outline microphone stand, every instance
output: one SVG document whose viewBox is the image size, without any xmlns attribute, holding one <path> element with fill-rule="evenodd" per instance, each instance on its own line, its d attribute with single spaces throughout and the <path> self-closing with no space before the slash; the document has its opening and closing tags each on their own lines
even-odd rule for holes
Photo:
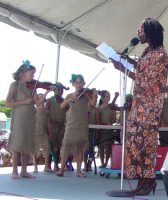
<svg viewBox="0 0 168 200">
<path fill-rule="evenodd" d="M 127 190 L 123 190 L 124 173 L 124 163 L 125 147 L 125 140 L 126 124 L 126 111 L 127 110 L 123 109 L 123 126 L 121 130 L 122 132 L 122 134 L 119 134 L 123 136 L 122 141 L 122 154 L 121 171 L 121 189 L 119 190 L 115 190 L 106 192 L 107 195 L 113 197 L 131 197 L 134 195 L 132 194 Z M 127 65 L 125 68 L 125 73 L 123 75 L 123 94 L 124 104 L 122 105 L 125 105 L 126 97 L 127 79 Z M 128 62 L 126 58 L 126 66 Z M 125 55 L 126 56 L 129 54 Z M 123 107 L 124 109 L 124 106 Z"/>
</svg>

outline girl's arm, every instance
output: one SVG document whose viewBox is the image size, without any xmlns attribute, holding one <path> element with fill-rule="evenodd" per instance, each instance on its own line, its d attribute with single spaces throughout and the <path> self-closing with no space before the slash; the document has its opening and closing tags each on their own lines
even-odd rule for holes
<svg viewBox="0 0 168 200">
<path fill-rule="evenodd" d="M 24 100 L 13 101 L 13 99 L 9 97 L 6 98 L 6 102 L 5 106 L 7 107 L 14 108 L 18 106 L 23 105 L 33 104 L 34 102 L 35 101 L 31 98 L 28 98 Z"/>
<path fill-rule="evenodd" d="M 94 89 L 93 94 L 94 95 L 88 96 L 90 106 L 91 105 L 92 106 L 96 106 L 97 100 L 97 93 L 96 89 Z"/>
<path fill-rule="evenodd" d="M 111 106 L 112 109 L 115 109 L 116 105 L 115 107 L 115 103 L 119 95 L 119 93 L 117 92 L 115 92 L 115 95 L 112 101 Z"/>
<path fill-rule="evenodd" d="M 73 94 L 68 94 L 64 100 L 61 104 L 61 106 L 60 104 L 61 109 L 68 108 L 69 106 L 69 104 L 70 102 L 74 102 L 76 98 Z"/>
<path fill-rule="evenodd" d="M 34 102 L 33 98 L 27 98 L 23 100 L 17 100 L 16 102 L 17 91 L 17 87 L 13 84 L 11 84 L 11 85 L 8 92 L 6 99 L 6 101 L 5 106 L 7 107 L 14 108 L 18 106 L 23 105 L 33 104 Z"/>
<path fill-rule="evenodd" d="M 33 97 L 34 101 L 36 105 L 36 106 L 40 106 L 43 102 L 44 103 L 45 100 L 48 93 L 52 91 L 50 90 L 46 90 L 46 92 L 42 95 L 39 97 L 38 98 L 36 91 Z"/>
</svg>

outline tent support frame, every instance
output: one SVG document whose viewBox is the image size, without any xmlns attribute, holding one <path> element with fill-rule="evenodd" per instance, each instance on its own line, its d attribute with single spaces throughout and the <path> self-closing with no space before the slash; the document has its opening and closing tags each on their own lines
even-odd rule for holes
<svg viewBox="0 0 168 200">
<path fill-rule="evenodd" d="M 66 29 L 66 30 L 63 35 L 62 38 L 60 38 L 60 34 L 58 35 L 58 39 L 57 52 L 56 69 L 55 83 L 56 82 L 58 82 L 59 78 L 59 71 L 60 57 L 61 45 L 64 39 L 67 34 L 69 29 L 71 26 L 70 24 Z"/>
</svg>

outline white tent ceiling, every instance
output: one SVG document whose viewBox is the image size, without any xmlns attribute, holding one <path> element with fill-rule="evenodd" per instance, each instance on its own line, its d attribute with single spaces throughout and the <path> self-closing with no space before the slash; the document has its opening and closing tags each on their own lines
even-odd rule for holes
<svg viewBox="0 0 168 200">
<path fill-rule="evenodd" d="M 0 21 L 4 22 L 17 28 L 24 30 L 30 30 L 35 32 L 35 34 L 51 41 L 76 50 L 98 60 L 103 61 L 96 51 L 95 47 L 103 41 L 106 42 L 119 52 L 127 46 L 131 38 L 136 36 L 137 29 L 142 20 L 147 17 L 153 17 L 159 20 L 165 29 L 165 46 L 168 50 L 168 0 L 0 0 Z M 139 55 L 144 47 L 140 44 L 135 50 L 134 54 Z"/>
</svg>

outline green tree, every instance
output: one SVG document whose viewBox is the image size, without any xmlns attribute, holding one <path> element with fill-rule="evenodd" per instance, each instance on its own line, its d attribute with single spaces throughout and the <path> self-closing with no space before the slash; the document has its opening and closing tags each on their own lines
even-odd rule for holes
<svg viewBox="0 0 168 200">
<path fill-rule="evenodd" d="M 1 112 L 5 113 L 8 118 L 12 117 L 11 116 L 12 110 L 13 109 L 5 107 L 5 101 L 3 100 L 1 101 L 0 102 L 0 112 Z"/>
</svg>

